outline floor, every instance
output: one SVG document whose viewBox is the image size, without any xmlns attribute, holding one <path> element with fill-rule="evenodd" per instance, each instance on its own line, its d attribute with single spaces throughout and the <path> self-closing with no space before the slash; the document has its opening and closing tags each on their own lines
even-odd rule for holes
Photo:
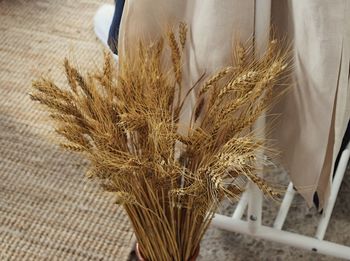
<svg viewBox="0 0 350 261">
<path fill-rule="evenodd" d="M 111 4 L 112 0 L 63 0 L 59 2 L 55 0 L 0 0 L 0 95 L 5 102 L 0 105 L 0 116 L 7 119 L 21 118 L 21 126 L 35 124 L 36 128 L 31 128 L 32 135 L 36 137 L 40 135 L 47 122 L 42 121 L 40 117 L 33 117 L 33 111 L 28 106 L 28 102 L 21 104 L 18 98 L 26 95 L 31 80 L 44 72 L 50 72 L 53 78 L 63 83 L 61 77 L 62 71 L 56 68 L 65 56 L 69 56 L 84 68 L 99 64 L 102 51 L 102 46 L 95 37 L 92 30 L 92 17 L 97 7 L 106 1 Z M 340 259 L 328 257 L 266 241 L 255 239 L 251 237 L 210 228 L 206 234 L 201 246 L 199 261 L 224 260 L 228 261 L 241 260 L 279 260 L 290 261 L 294 260 L 335 261 Z M 350 246 L 350 169 L 345 176 L 325 239 Z M 294 201 L 285 224 L 286 230 L 310 235 L 314 234 L 319 216 L 315 208 L 309 209 L 301 198 L 297 197 Z M 279 204 L 269 201 L 265 201 L 263 212 L 264 224 L 272 225 Z M 18 166 L 16 161 L 21 161 L 22 154 L 8 154 L 2 153 L 0 159 L 0 163 L 7 157 L 12 157 L 14 166 Z M 225 203 L 221 211 L 226 214 L 232 213 L 233 206 Z M 86 184 L 80 184 L 75 177 L 76 184 L 88 190 L 90 194 L 95 192 Z M 0 260 L 30 260 L 20 259 L 3 258 L 3 247 L 0 251 Z M 79 211 L 89 211 L 86 205 L 79 205 Z M 3 237 L 5 228 L 1 228 L 0 233 L 0 247 Z M 100 201 L 91 201 L 89 207 L 93 208 Z M 77 171 L 81 171 L 82 166 L 75 165 L 71 163 Z M 16 139 L 22 135 L 22 129 L 18 129 Z M 54 260 L 68 260 L 57 255 Z M 88 257 L 84 258 L 81 255 L 79 260 L 93 260 Z M 27 251 L 32 251 L 31 245 L 26 245 Z M 43 164 L 37 157 L 34 162 Z M 35 111 L 36 116 L 41 115 L 41 111 Z M 133 252 L 128 260 L 134 260 Z M 0 178 L 4 177 L 2 170 L 0 170 Z M 44 155 L 46 150 L 37 150 Z M 8 125 L 10 131 L 16 129 Z M 0 221 L 1 217 L 1 200 L 0 202 Z M 107 218 L 113 218 L 109 212 Z M 131 238 L 125 238 L 127 244 Z M 102 260 L 114 260 L 106 257 Z M 109 249 L 111 255 L 115 253 Z M 123 251 L 130 249 L 126 247 Z"/>
<path fill-rule="evenodd" d="M 100 64 L 103 56 L 103 50 L 92 29 L 92 18 L 102 1 L 87 0 L 0 0 L 0 257 L 0 261 L 53 260 L 115 260 L 126 261 L 132 248 L 132 232 L 126 215 L 123 210 L 113 203 L 113 199 L 104 194 L 99 187 L 83 177 L 89 163 L 81 157 L 61 150 L 53 138 L 47 115 L 30 99 L 29 94 L 32 80 L 47 72 L 60 85 L 66 84 L 63 72 L 63 58 L 67 56 L 78 63 L 81 69 Z"/>
</svg>

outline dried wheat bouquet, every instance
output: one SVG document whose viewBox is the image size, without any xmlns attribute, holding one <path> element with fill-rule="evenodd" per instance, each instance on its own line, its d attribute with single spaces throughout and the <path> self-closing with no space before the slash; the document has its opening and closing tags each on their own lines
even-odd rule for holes
<svg viewBox="0 0 350 261">
<path fill-rule="evenodd" d="M 131 220 L 144 259 L 153 261 L 188 260 L 198 252 L 200 242 L 222 198 L 238 199 L 249 181 L 254 182 L 267 196 L 276 197 L 277 193 L 262 179 L 257 176 L 258 167 L 263 165 L 264 157 L 257 157 L 258 152 L 265 149 L 264 141 L 255 137 L 252 131 L 253 123 L 270 105 L 275 95 L 274 88 L 280 81 L 280 76 L 287 68 L 287 53 L 282 51 L 277 41 L 272 41 L 262 59 L 254 59 L 252 48 L 247 48 L 238 42 L 234 48 L 232 66 L 221 68 L 213 75 L 205 75 L 183 96 L 182 65 L 186 63 L 182 54 L 186 41 L 186 25 L 180 24 L 179 34 L 169 31 L 164 38 L 150 45 L 141 42 L 137 48 L 131 51 L 134 55 L 121 57 L 119 65 L 115 66 L 111 57 L 106 54 L 103 70 L 91 72 L 85 77 L 66 60 L 64 64 L 69 88 L 60 88 L 45 77 L 34 82 L 31 97 L 48 108 L 54 121 L 57 133 L 65 138 L 64 148 L 83 153 L 92 163 L 87 176 L 97 179 L 107 191 L 115 193 Z M 197 96 L 197 102 L 185 133 L 180 133 L 181 117 L 185 102 L 193 91 Z M 172 66 L 168 70 L 163 64 L 164 58 L 168 57 Z"/>
</svg>

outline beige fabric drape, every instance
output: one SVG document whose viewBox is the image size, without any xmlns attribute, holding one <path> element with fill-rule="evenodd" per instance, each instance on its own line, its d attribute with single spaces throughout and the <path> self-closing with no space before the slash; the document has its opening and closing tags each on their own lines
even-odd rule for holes
<svg viewBox="0 0 350 261">
<path fill-rule="evenodd" d="M 322 203 L 330 185 L 330 175 L 335 157 L 339 149 L 349 116 L 349 30 L 350 26 L 346 16 L 349 12 L 349 0 L 272 0 L 272 18 L 279 36 L 287 35 L 294 43 L 295 71 L 293 77 L 295 86 L 274 110 L 282 114 L 279 118 L 279 126 L 274 134 L 281 149 L 285 166 L 294 184 L 311 205 L 314 191 L 318 191 Z M 170 26 L 175 26 L 180 22 L 186 22 L 190 28 L 190 37 L 186 48 L 187 62 L 184 68 L 184 85 L 189 87 L 193 85 L 203 73 L 209 74 L 231 62 L 231 51 L 235 36 L 239 32 L 240 40 L 247 41 L 255 32 L 255 14 L 260 10 L 255 10 L 256 0 L 127 0 L 123 14 L 119 39 L 119 51 L 122 56 L 140 38 L 151 40 L 163 33 Z M 194 101 L 188 105 L 189 109 Z"/>
<path fill-rule="evenodd" d="M 283 159 L 286 167 L 294 184 L 311 205 L 314 192 L 318 192 L 321 208 L 329 192 L 335 159 L 339 151 L 349 118 L 349 81 L 350 43 L 349 39 L 350 23 L 348 16 L 350 12 L 348 0 L 310 0 L 306 1 L 292 0 L 272 0 L 272 22 L 279 36 L 283 37 L 288 36 L 294 43 L 295 72 L 293 76 L 295 85 L 292 90 L 275 109 L 283 115 L 275 132 L 277 140 L 283 152 Z"/>
</svg>

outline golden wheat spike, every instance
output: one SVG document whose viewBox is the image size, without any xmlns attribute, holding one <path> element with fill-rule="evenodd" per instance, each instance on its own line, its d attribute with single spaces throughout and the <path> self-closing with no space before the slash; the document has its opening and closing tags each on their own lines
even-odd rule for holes
<svg viewBox="0 0 350 261">
<path fill-rule="evenodd" d="M 277 41 L 272 42 L 264 57 L 256 61 L 251 54 L 252 47 L 238 43 L 234 48 L 235 62 L 209 75 L 199 91 L 200 96 L 188 123 L 182 120 L 185 100 L 202 82 L 204 75 L 182 96 L 183 78 L 182 67 L 187 61 L 183 52 L 186 46 L 188 27 L 182 22 L 178 28 L 178 35 L 170 30 L 152 44 L 140 40 L 138 47 L 133 49 L 120 60 L 118 66 L 114 66 L 111 56 L 106 54 L 101 70 L 82 74 L 65 59 L 64 64 L 69 90 L 59 88 L 51 81 L 44 78 L 34 82 L 31 98 L 45 106 L 50 112 L 58 133 L 66 139 L 61 145 L 65 149 L 81 153 L 89 159 L 91 166 L 87 176 L 98 180 L 104 189 L 115 193 L 118 203 L 122 204 L 131 221 L 144 258 L 148 260 L 187 260 L 198 251 L 198 246 L 219 204 L 225 197 L 235 200 L 240 197 L 248 180 L 256 184 L 266 194 L 274 198 L 278 197 L 279 191 L 263 179 L 255 175 L 259 164 L 264 164 L 264 158 L 257 158 L 256 153 L 265 149 L 263 140 L 257 140 L 251 132 L 251 125 L 273 101 L 276 96 L 275 86 L 281 81 L 280 75 L 285 72 L 288 57 Z M 167 70 L 161 61 L 171 61 L 173 67 Z M 184 133 L 179 134 L 178 129 L 185 129 Z"/>
</svg>

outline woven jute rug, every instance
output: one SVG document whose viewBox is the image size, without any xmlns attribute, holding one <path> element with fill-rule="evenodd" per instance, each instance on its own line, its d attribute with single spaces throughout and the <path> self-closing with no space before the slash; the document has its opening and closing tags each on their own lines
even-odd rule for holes
<svg viewBox="0 0 350 261">
<path fill-rule="evenodd" d="M 103 193 L 100 188 L 84 177 L 88 163 L 79 156 L 62 150 L 49 138 L 52 130 L 44 112 L 29 99 L 31 80 L 38 77 L 42 73 L 49 73 L 54 80 L 61 84 L 66 82 L 60 65 L 66 55 L 79 64 L 80 69 L 84 70 L 98 65 L 102 59 L 102 46 L 95 37 L 93 31 L 92 18 L 98 7 L 107 1 L 91 0 L 1 0 L 0 5 L 0 260 L 115 260 L 122 261 L 127 259 L 132 247 L 132 232 L 123 210 L 114 204 L 110 196 Z"/>
</svg>

